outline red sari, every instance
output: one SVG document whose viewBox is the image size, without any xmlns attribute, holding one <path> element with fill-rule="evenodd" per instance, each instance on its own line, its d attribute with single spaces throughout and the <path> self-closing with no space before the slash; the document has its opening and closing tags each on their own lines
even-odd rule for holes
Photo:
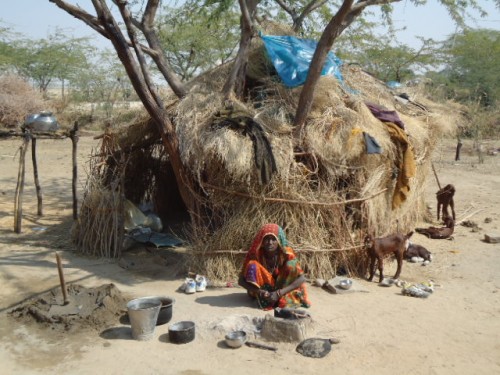
<svg viewBox="0 0 500 375">
<path fill-rule="evenodd" d="M 259 231 L 255 237 L 245 259 L 242 270 L 242 275 L 246 281 L 262 289 L 270 291 L 275 291 L 283 288 L 289 285 L 304 273 L 300 266 L 293 250 L 287 246 L 287 242 L 285 234 L 281 227 L 276 224 L 265 224 Z M 260 307 L 267 310 L 277 307 L 283 308 L 286 307 L 310 307 L 310 303 L 308 297 L 305 285 L 301 285 L 300 287 L 282 296 L 274 306 L 270 306 L 267 301 L 257 296 Z M 271 274 L 268 269 L 262 246 L 263 238 L 268 235 L 272 235 L 277 239 L 279 244 L 278 249 L 279 252 L 277 266 Z"/>
</svg>

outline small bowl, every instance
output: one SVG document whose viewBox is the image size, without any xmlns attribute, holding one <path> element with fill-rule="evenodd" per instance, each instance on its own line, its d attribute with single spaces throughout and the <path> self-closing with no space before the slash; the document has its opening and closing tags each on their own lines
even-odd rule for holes
<svg viewBox="0 0 500 375">
<path fill-rule="evenodd" d="M 352 286 L 352 280 L 348 279 L 344 279 L 339 281 L 339 287 L 345 290 L 347 290 L 351 288 Z"/>
<path fill-rule="evenodd" d="M 247 337 L 246 332 L 242 331 L 232 331 L 225 336 L 225 340 L 226 344 L 227 345 L 232 348 L 238 348 L 242 346 L 246 341 Z"/>
</svg>

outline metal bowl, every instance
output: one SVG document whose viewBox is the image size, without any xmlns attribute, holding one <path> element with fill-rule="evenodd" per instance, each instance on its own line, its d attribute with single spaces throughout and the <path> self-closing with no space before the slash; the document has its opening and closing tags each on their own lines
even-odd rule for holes
<svg viewBox="0 0 500 375">
<path fill-rule="evenodd" d="M 191 321 L 182 321 L 171 325 L 169 328 L 169 338 L 170 342 L 177 344 L 183 344 L 188 343 L 194 340 L 195 336 L 195 323 Z"/>
<path fill-rule="evenodd" d="M 238 348 L 240 347 L 246 342 L 247 336 L 246 332 L 242 331 L 232 331 L 225 336 L 225 340 L 226 344 L 227 345 L 232 348 Z"/>
<path fill-rule="evenodd" d="M 339 287 L 345 290 L 347 290 L 351 288 L 352 286 L 352 280 L 348 279 L 344 279 L 339 281 Z"/>
</svg>

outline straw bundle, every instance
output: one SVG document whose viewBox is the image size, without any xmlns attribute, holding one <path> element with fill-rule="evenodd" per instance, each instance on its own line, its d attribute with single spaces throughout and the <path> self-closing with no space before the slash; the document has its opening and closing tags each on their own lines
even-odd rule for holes
<svg viewBox="0 0 500 375">
<path fill-rule="evenodd" d="M 340 271 L 350 274 L 362 274 L 365 268 L 362 239 L 367 231 L 380 235 L 413 229 L 413 223 L 423 217 L 425 209 L 422 199 L 432 151 L 439 136 L 456 128 L 456 121 L 446 107 L 440 107 L 425 99 L 421 92 L 414 93 L 419 105 L 403 104 L 379 81 L 355 67 L 343 67 L 344 84 L 331 77 L 322 77 L 318 84 L 306 129 L 304 150 L 294 150 L 292 119 L 295 113 L 301 88 L 286 89 L 276 77 L 259 47 L 252 51 L 245 99 L 234 100 L 229 108 L 219 93 L 230 68 L 228 64 L 207 73 L 190 83 L 190 94 L 169 107 L 179 140 L 181 158 L 203 192 L 196 198 L 209 214 L 204 220 L 193 221 L 190 233 L 190 255 L 188 265 L 191 271 L 205 274 L 214 281 L 227 282 L 236 278 L 245 252 L 258 228 L 265 222 L 275 222 L 284 227 L 289 240 L 310 277 L 328 278 Z M 397 111 L 404 124 L 415 165 L 415 176 L 409 180 L 409 191 L 404 202 L 396 207 L 392 207 L 405 150 L 389 131 L 386 124 L 377 119 L 364 104 L 368 101 Z M 249 134 L 249 129 L 221 125 L 227 119 L 257 124 L 262 137 L 269 142 L 276 168 L 269 182 L 263 183 L 256 162 L 256 144 Z M 129 162 L 162 170 L 169 162 L 155 143 L 142 143 L 141 152 L 129 152 Z M 136 185 L 144 194 L 159 195 L 166 186 L 151 187 L 161 181 L 156 177 Z M 363 133 L 373 136 L 382 148 L 382 154 L 367 154 Z M 154 140 L 154 134 L 143 124 L 140 138 Z M 158 163 L 133 162 L 133 158 L 140 158 L 152 154 Z"/>
</svg>

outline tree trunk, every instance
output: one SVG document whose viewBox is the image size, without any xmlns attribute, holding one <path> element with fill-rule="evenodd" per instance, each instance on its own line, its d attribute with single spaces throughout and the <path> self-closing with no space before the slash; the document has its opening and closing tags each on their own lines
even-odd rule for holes
<svg viewBox="0 0 500 375">
<path fill-rule="evenodd" d="M 312 106 L 314 95 L 314 91 L 321 74 L 326 58 L 332 46 L 334 41 L 343 31 L 348 26 L 349 26 L 360 13 L 363 8 L 359 7 L 354 9 L 352 7 L 354 0 L 345 0 L 335 16 L 334 16 L 325 29 L 319 41 L 310 66 L 308 75 L 300 96 L 294 123 L 294 138 L 299 146 L 301 145 L 306 121 Z"/>
<path fill-rule="evenodd" d="M 240 47 L 233 66 L 226 82 L 223 88 L 223 93 L 225 98 L 228 99 L 233 92 L 238 96 L 243 93 L 244 83 L 248 59 L 248 55 L 251 42 L 253 35 L 253 24 L 256 8 L 260 0 L 252 0 L 248 1 L 244 0 L 239 0 L 239 2 L 242 14 L 241 21 L 241 28 Z"/>
</svg>

